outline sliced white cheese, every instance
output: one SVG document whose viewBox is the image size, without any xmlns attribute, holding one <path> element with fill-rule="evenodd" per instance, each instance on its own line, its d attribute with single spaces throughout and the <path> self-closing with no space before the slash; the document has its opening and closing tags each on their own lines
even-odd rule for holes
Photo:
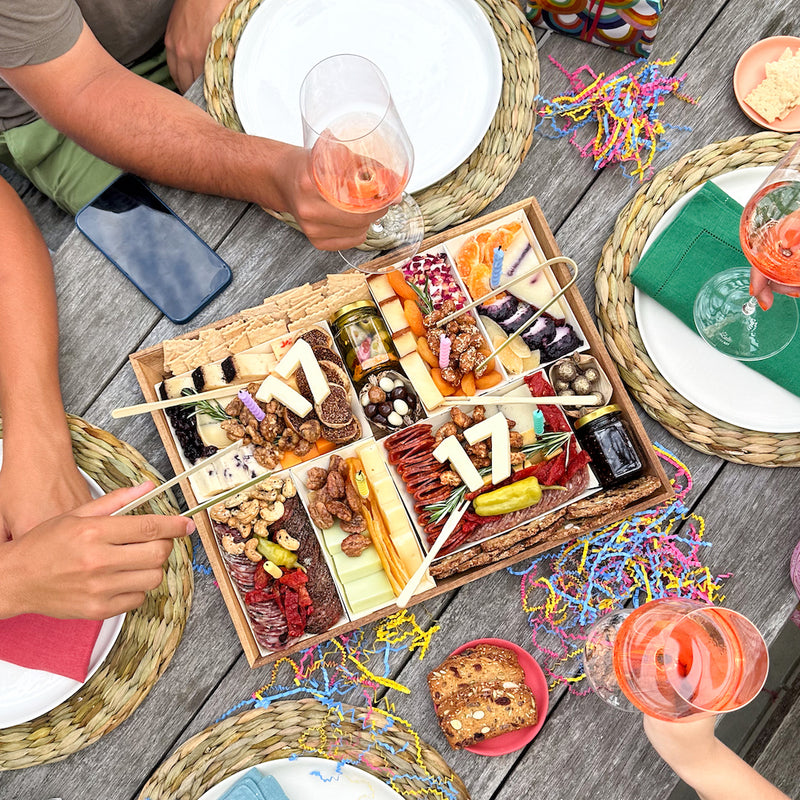
<svg viewBox="0 0 800 800">
<path fill-rule="evenodd" d="M 400 357 L 402 357 L 414 352 L 417 350 L 417 340 L 413 333 L 410 330 L 395 336 L 393 340 L 396 349 Z"/>
<path fill-rule="evenodd" d="M 256 399 L 266 403 L 274 399 L 288 408 L 300 417 L 306 417 L 312 409 L 312 404 L 296 391 L 273 375 L 269 375 L 262 383 L 256 394 Z"/>
<path fill-rule="evenodd" d="M 399 299 L 394 299 L 381 306 L 381 311 L 385 319 L 388 326 L 393 334 L 400 333 L 409 329 L 409 325 L 401 303 Z"/>
<path fill-rule="evenodd" d="M 368 284 L 374 298 L 379 305 L 395 297 L 395 293 L 390 284 L 387 276 L 382 274 L 372 275 L 368 280 Z"/>
<path fill-rule="evenodd" d="M 511 454 L 509 430 L 507 421 L 502 412 L 498 412 L 493 415 L 474 425 L 464 430 L 464 437 L 469 444 L 473 445 L 486 439 L 491 439 L 492 467 L 492 483 L 497 484 L 511 476 Z"/>
<path fill-rule="evenodd" d="M 470 491 L 477 491 L 484 486 L 483 480 L 456 436 L 447 436 L 433 452 L 434 457 L 441 463 L 449 461 L 462 480 Z"/>
<path fill-rule="evenodd" d="M 288 379 L 298 368 L 302 366 L 310 390 L 316 403 L 322 403 L 330 393 L 330 386 L 309 343 L 302 339 L 298 339 L 275 367 L 274 371 L 284 379 Z"/>
<path fill-rule="evenodd" d="M 202 366 L 203 386 L 203 391 L 209 391 L 215 389 L 222 388 L 230 384 L 226 379 L 221 366 L 221 362 L 217 362 L 209 365 Z"/>
<path fill-rule="evenodd" d="M 514 237 L 509 245 L 504 251 L 502 272 L 504 280 L 510 279 L 534 267 L 542 262 L 523 228 Z M 528 279 L 516 284 L 508 290 L 514 296 L 529 303 L 537 308 L 541 308 L 553 297 L 555 293 L 546 273 L 550 267 L 546 267 L 542 270 L 533 273 Z M 560 300 L 548 308 L 548 313 L 557 318 L 565 318 L 565 311 Z"/>
<path fill-rule="evenodd" d="M 220 422 L 205 414 L 198 414 L 196 418 L 197 429 L 200 437 L 204 444 L 208 446 L 214 446 L 221 449 L 230 445 L 231 441 L 227 436 L 220 426 Z"/>
<path fill-rule="evenodd" d="M 234 487 L 258 475 L 268 473 L 255 459 L 252 447 L 245 447 L 241 449 L 220 457 L 209 463 L 200 471 L 189 478 L 199 498 L 212 497 L 226 490 Z"/>
<path fill-rule="evenodd" d="M 431 377 L 427 366 L 416 350 L 400 358 L 400 362 L 406 375 L 411 382 L 416 392 L 426 409 L 431 410 L 440 405 L 444 398 Z"/>
</svg>

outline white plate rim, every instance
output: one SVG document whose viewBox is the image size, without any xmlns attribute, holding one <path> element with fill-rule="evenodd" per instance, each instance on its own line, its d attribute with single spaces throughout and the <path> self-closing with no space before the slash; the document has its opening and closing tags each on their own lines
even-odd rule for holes
<svg viewBox="0 0 800 800">
<path fill-rule="evenodd" d="M 448 142 L 448 150 L 452 155 L 440 168 L 438 159 L 436 167 L 431 166 L 420 176 L 417 158 L 407 189 L 408 193 L 415 193 L 433 185 L 464 163 L 479 145 L 491 125 L 499 105 L 505 80 L 500 49 L 496 35 L 487 16 L 473 0 L 446 0 L 452 7 L 459 7 L 459 19 L 467 14 L 476 30 L 480 28 L 482 40 L 481 46 L 486 52 L 485 64 L 492 66 L 492 74 L 487 76 L 491 83 L 491 89 L 482 107 L 480 122 L 475 128 L 481 132 L 467 139 L 457 149 L 452 141 Z M 256 47 L 256 40 L 252 34 L 248 37 L 248 30 L 253 31 L 252 22 L 260 13 L 262 17 L 282 4 L 296 3 L 298 0 L 263 0 L 250 17 L 237 44 L 236 55 L 233 62 L 233 74 L 231 83 L 235 106 L 242 126 L 246 132 L 261 136 L 267 135 L 253 128 L 253 117 L 242 99 L 247 97 L 244 73 L 236 68 L 237 63 L 247 63 Z M 299 0 L 314 6 L 313 0 Z M 302 141 L 293 140 L 289 143 L 302 145 Z M 398 0 L 398 9 L 404 9 L 403 4 Z M 235 99 L 238 93 L 240 100 L 237 104 Z"/>
<path fill-rule="evenodd" d="M 800 430 L 800 399 L 757 372 L 716 352 L 678 318 L 638 288 L 634 286 L 634 307 L 637 327 L 648 355 L 667 382 L 693 405 L 720 420 L 744 429 L 767 433 L 794 433 Z M 663 351 L 655 333 L 647 322 L 655 313 L 663 321 L 674 322 L 676 332 L 681 331 L 691 338 L 695 353 L 714 361 L 727 372 L 737 372 L 743 377 L 748 375 L 748 388 L 758 388 L 798 407 L 783 425 L 775 419 L 767 423 L 747 413 L 748 405 L 734 403 L 719 405 L 709 401 L 711 395 L 690 380 L 687 370 L 671 358 L 673 351 Z M 754 191 L 772 168 L 772 166 L 744 167 L 708 179 L 721 188 L 744 182 Z M 641 257 L 655 239 L 675 217 L 680 210 L 703 186 L 705 182 L 681 197 L 668 209 L 650 233 L 642 249 Z M 729 395 L 723 392 L 726 400 Z"/>
<path fill-rule="evenodd" d="M 252 769 L 256 767 L 262 775 L 274 774 L 288 767 L 297 767 L 302 763 L 304 768 L 309 767 L 327 771 L 331 771 L 335 774 L 340 764 L 342 769 L 341 775 L 357 777 L 365 780 L 382 793 L 386 792 L 384 796 L 385 800 L 402 800 L 402 796 L 373 774 L 354 766 L 333 760 L 310 756 L 301 756 L 294 758 L 276 759 L 247 767 L 226 778 L 208 789 L 198 800 L 217 800 L 242 777 Z M 379 794 L 374 800 L 380 800 Z M 289 800 L 301 800 L 293 797 Z"/>
<path fill-rule="evenodd" d="M 4 682 L 0 681 L 0 730 L 5 729 L 28 722 L 54 709 L 78 691 L 94 674 L 104 662 L 117 639 L 122 628 L 126 615 L 120 615 L 104 620 L 90 659 L 90 667 L 86 680 L 82 683 L 63 676 L 58 676 L 38 670 L 29 669 L 0 660 L 0 668 L 6 675 L 10 672 L 20 677 L 30 675 L 32 681 L 46 679 L 50 686 L 55 686 L 53 692 L 42 705 L 32 710 L 5 714 L 3 709 L 2 686 Z M 106 494 L 96 481 L 83 470 L 78 468 L 88 483 L 93 496 L 98 497 Z M 2 464 L 3 442 L 0 438 L 0 465 Z"/>
</svg>

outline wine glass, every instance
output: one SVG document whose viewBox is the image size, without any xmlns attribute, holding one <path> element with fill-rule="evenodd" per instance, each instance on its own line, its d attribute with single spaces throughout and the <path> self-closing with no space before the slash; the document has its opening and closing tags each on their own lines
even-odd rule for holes
<svg viewBox="0 0 800 800">
<path fill-rule="evenodd" d="M 773 304 L 768 312 L 763 311 L 750 293 L 750 272 L 746 267 L 722 271 L 705 283 L 696 297 L 693 311 L 696 328 L 702 337 L 717 350 L 738 360 L 749 361 L 761 360 L 777 354 L 792 341 L 798 326 L 798 311 L 795 299 L 776 293 Z M 797 142 L 770 173 L 746 205 L 740 221 L 740 240 L 743 251 L 751 265 L 769 280 L 800 292 L 800 142 Z"/>
<path fill-rule="evenodd" d="M 757 695 L 766 680 L 769 664 L 768 650 L 762 636 L 748 619 L 734 611 L 683 598 L 665 598 L 648 602 L 634 610 L 615 611 L 600 618 L 589 630 L 585 647 L 584 666 L 587 678 L 595 693 L 611 705 L 626 711 L 640 711 L 665 721 L 682 721 L 702 715 L 728 712 L 743 707 Z"/>
<path fill-rule="evenodd" d="M 386 80 L 379 68 L 366 58 L 351 54 L 329 56 L 315 65 L 306 76 L 300 89 L 300 103 L 305 146 L 310 152 L 310 170 L 319 191 L 328 202 L 345 211 L 356 213 L 372 212 L 388 207 L 385 215 L 370 226 L 365 244 L 369 249 L 353 249 L 340 253 L 347 263 L 365 272 L 388 272 L 401 266 L 416 254 L 424 234 L 424 221 L 417 202 L 404 191 L 412 171 L 414 158 L 412 145 L 395 106 Z M 390 256 L 390 265 L 377 269 L 365 263 L 377 256 L 376 250 Z"/>
</svg>

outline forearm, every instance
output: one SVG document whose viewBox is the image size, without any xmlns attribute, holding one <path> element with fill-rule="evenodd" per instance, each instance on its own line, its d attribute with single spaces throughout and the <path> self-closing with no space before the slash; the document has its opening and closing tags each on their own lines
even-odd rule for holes
<svg viewBox="0 0 800 800">
<path fill-rule="evenodd" d="M 69 448 L 69 435 L 63 411 L 58 372 L 58 334 L 56 301 L 51 260 L 46 246 L 30 214 L 9 185 L 0 180 L 0 321 L 0 410 L 3 420 L 3 430 L 6 447 L 13 450 L 17 445 L 34 437 L 46 437 L 54 449 Z"/>
<path fill-rule="evenodd" d="M 133 74 L 113 60 L 85 27 L 80 39 L 67 54 L 46 64 L 3 71 L 3 77 L 19 92 L 56 128 L 94 154 L 124 169 L 158 182 L 194 191 L 251 201 L 280 210 L 285 206 L 283 193 L 275 176 L 280 174 L 287 145 L 235 132 L 220 125 L 201 109 L 180 96 Z M 91 72 L 81 75 L 75 71 L 79 64 L 91 64 Z M 59 91 L 51 91 L 54 79 L 59 82 Z"/>
</svg>

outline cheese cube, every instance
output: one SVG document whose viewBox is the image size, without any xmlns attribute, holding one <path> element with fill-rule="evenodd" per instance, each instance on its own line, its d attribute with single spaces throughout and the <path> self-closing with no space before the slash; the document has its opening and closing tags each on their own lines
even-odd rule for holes
<svg viewBox="0 0 800 800">
<path fill-rule="evenodd" d="M 379 608 L 393 601 L 395 597 L 388 579 L 382 570 L 343 585 L 344 591 L 351 610 L 357 614 Z"/>
<path fill-rule="evenodd" d="M 240 353 L 232 356 L 232 361 L 236 376 L 237 382 L 246 382 L 258 380 L 262 380 L 268 375 L 275 364 L 275 359 L 271 354 L 265 353 Z"/>
<path fill-rule="evenodd" d="M 312 404 L 296 391 L 273 375 L 269 375 L 262 383 L 256 394 L 256 399 L 266 403 L 274 399 L 288 408 L 300 417 L 305 417 L 312 409 Z"/>
<path fill-rule="evenodd" d="M 378 274 L 368 278 L 368 285 L 375 300 L 379 305 L 388 301 L 396 296 L 392 288 L 386 275 L 382 274 Z"/>
<path fill-rule="evenodd" d="M 309 343 L 302 339 L 298 339 L 275 367 L 274 371 L 284 379 L 288 379 L 298 368 L 302 366 L 309 388 L 316 403 L 322 403 L 330 393 L 330 386 Z"/>
<path fill-rule="evenodd" d="M 182 396 L 184 389 L 191 389 L 193 393 L 195 391 L 194 382 L 190 373 L 166 379 L 163 383 L 165 394 L 168 399 L 173 399 Z"/>
<path fill-rule="evenodd" d="M 417 340 L 413 333 L 409 330 L 401 334 L 396 335 L 393 339 L 395 347 L 400 357 L 402 357 L 414 352 L 417 350 Z"/>
<path fill-rule="evenodd" d="M 398 334 L 409 330 L 409 325 L 404 312 L 403 307 L 399 299 L 394 299 L 381 306 L 381 311 L 392 334 Z"/>
<path fill-rule="evenodd" d="M 416 350 L 402 357 L 400 361 L 406 375 L 411 382 L 418 396 L 428 411 L 437 407 L 444 399 L 430 375 L 427 366 Z"/>
</svg>

